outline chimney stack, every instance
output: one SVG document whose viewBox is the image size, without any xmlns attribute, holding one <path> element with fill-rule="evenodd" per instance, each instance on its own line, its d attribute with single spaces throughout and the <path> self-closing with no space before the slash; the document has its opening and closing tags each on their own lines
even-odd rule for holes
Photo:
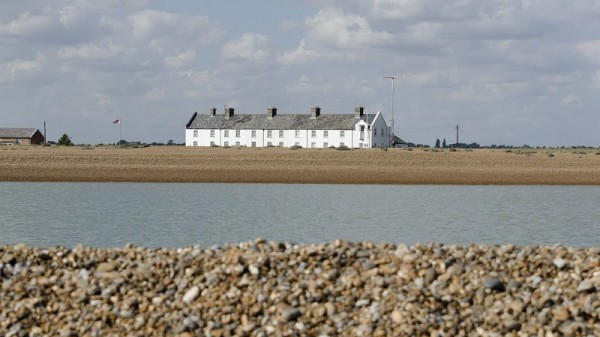
<svg viewBox="0 0 600 337">
<path fill-rule="evenodd" d="M 320 115 L 321 110 L 320 107 L 312 107 L 311 110 L 311 119 L 315 119 L 320 116 Z"/>
<path fill-rule="evenodd" d="M 216 108 L 214 107 L 213 106 L 210 110 L 210 116 L 213 117 L 216 115 Z"/>
<path fill-rule="evenodd" d="M 225 118 L 227 119 L 231 118 L 234 114 L 234 108 L 230 107 L 225 107 Z"/>
<path fill-rule="evenodd" d="M 268 119 L 272 119 L 276 114 L 277 112 L 277 108 L 275 107 L 269 107 L 267 111 Z"/>
<path fill-rule="evenodd" d="M 355 118 L 361 118 L 363 116 L 364 108 L 361 106 L 356 106 L 355 109 Z"/>
</svg>

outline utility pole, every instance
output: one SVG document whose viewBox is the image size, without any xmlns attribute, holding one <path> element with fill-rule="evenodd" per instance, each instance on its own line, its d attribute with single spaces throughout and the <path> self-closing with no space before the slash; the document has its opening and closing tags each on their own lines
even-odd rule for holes
<svg viewBox="0 0 600 337">
<path fill-rule="evenodd" d="M 393 142 L 394 128 L 394 91 L 395 91 L 394 87 L 395 79 L 402 79 L 402 77 L 400 76 L 386 76 L 383 78 L 387 79 L 391 79 L 392 81 L 392 86 L 391 107 L 391 118 L 390 122 L 391 126 L 390 127 L 391 131 L 389 135 L 389 146 L 392 146 Z"/>
<path fill-rule="evenodd" d="M 459 124 L 457 124 L 456 127 L 456 145 L 458 148 L 459 140 Z"/>
</svg>

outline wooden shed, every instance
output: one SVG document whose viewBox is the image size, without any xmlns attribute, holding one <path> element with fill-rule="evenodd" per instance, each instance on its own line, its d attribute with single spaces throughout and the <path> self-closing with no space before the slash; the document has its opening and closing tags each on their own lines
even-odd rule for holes
<svg viewBox="0 0 600 337">
<path fill-rule="evenodd" d="M 39 129 L 33 128 L 0 128 L 0 144 L 16 144 L 35 145 L 44 144 L 44 136 Z"/>
</svg>

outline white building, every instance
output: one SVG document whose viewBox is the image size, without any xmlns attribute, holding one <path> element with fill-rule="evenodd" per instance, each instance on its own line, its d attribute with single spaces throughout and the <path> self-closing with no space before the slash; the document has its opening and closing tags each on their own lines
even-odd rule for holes
<svg viewBox="0 0 600 337">
<path fill-rule="evenodd" d="M 323 148 L 345 146 L 352 148 L 386 148 L 390 145 L 389 129 L 381 113 L 365 115 L 363 107 L 355 107 L 355 114 L 321 114 L 320 107 L 313 107 L 310 114 L 277 114 L 277 108 L 269 108 L 265 115 L 253 114 L 234 114 L 234 108 L 226 108 L 224 114 L 216 114 L 216 109 L 212 108 L 209 114 L 205 115 L 194 113 L 186 126 L 186 146 L 226 146 L 267 147 L 271 146 L 282 147 L 300 146 L 304 148 Z"/>
</svg>

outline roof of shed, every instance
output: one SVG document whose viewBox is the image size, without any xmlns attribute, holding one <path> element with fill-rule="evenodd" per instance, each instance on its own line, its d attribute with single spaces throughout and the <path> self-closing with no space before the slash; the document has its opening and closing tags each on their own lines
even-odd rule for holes
<svg viewBox="0 0 600 337">
<path fill-rule="evenodd" d="M 235 114 L 228 119 L 222 114 L 213 116 L 208 115 L 195 114 L 191 119 L 187 126 L 188 129 L 252 129 L 258 130 L 262 129 L 267 130 L 349 130 L 354 129 L 355 124 L 359 121 L 354 114 L 322 114 L 313 120 L 309 114 L 277 114 L 270 120 L 266 114 Z M 375 113 L 368 116 L 369 125 L 375 119 Z M 360 119 L 367 121 L 367 115 L 363 115 Z"/>
<path fill-rule="evenodd" d="M 0 137 L 5 138 L 31 138 L 38 130 L 39 129 L 33 128 L 0 128 Z"/>
</svg>

